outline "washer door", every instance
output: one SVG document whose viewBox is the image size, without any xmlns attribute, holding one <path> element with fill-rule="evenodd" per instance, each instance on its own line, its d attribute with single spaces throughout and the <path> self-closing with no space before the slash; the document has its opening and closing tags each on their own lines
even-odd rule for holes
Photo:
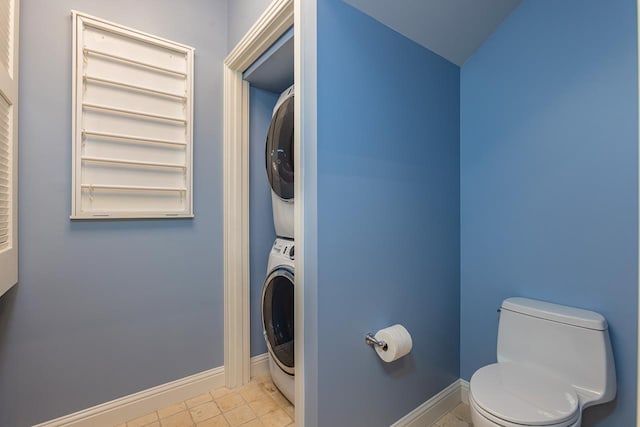
<svg viewBox="0 0 640 427">
<path fill-rule="evenodd" d="M 268 276 L 263 287 L 262 298 L 262 310 L 263 332 L 269 352 L 282 370 L 290 375 L 294 375 L 294 275 L 289 269 L 281 267 L 272 271 Z"/>
<path fill-rule="evenodd" d="M 294 95 L 284 101 L 273 116 L 268 132 L 265 151 L 267 176 L 272 189 L 281 199 L 288 200 L 293 198 L 294 193 L 294 146 L 293 142 L 294 134 Z"/>
</svg>

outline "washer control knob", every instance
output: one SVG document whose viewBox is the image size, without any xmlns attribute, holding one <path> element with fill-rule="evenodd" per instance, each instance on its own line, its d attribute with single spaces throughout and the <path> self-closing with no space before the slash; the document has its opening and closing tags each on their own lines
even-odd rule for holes
<svg viewBox="0 0 640 427">
<path fill-rule="evenodd" d="M 294 259 L 294 247 L 293 244 L 290 248 L 289 253 L 290 258 L 293 259 Z"/>
</svg>

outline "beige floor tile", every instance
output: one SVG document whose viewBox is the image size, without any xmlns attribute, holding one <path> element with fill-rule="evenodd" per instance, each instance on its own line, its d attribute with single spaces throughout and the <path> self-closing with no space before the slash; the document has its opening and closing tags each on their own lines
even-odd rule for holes
<svg viewBox="0 0 640 427">
<path fill-rule="evenodd" d="M 469 405 L 468 405 L 464 403 L 460 403 L 451 413 L 461 420 L 471 423 L 471 418 Z"/>
<path fill-rule="evenodd" d="M 259 418 L 255 418 L 257 419 L 252 420 L 247 423 L 241 425 L 240 427 L 264 427 L 264 425 Z"/>
<path fill-rule="evenodd" d="M 195 407 L 190 409 L 191 416 L 196 423 L 204 421 L 215 416 L 220 415 L 221 412 L 215 402 L 211 401 Z"/>
<path fill-rule="evenodd" d="M 255 378 L 251 378 L 249 382 L 246 386 L 260 385 L 263 381 L 259 381 Z"/>
<path fill-rule="evenodd" d="M 225 387 L 221 387 L 219 388 L 211 391 L 210 393 L 212 396 L 214 400 L 220 398 L 229 394 L 233 392 L 234 390 Z"/>
<path fill-rule="evenodd" d="M 278 390 L 274 383 L 270 380 L 269 380 L 262 383 L 261 384 L 262 389 L 268 394 L 272 394 L 273 393 L 278 392 Z"/>
<path fill-rule="evenodd" d="M 449 413 L 442 417 L 433 425 L 439 427 L 470 427 L 470 423 L 461 420 L 451 413 Z"/>
<path fill-rule="evenodd" d="M 236 427 L 244 424 L 256 418 L 255 414 L 248 405 L 244 405 L 224 413 L 225 418 L 231 427 Z"/>
<path fill-rule="evenodd" d="M 213 400 L 211 395 L 209 393 L 205 393 L 190 399 L 186 401 L 186 404 L 188 408 L 192 408 L 194 407 Z"/>
<path fill-rule="evenodd" d="M 152 423 L 159 420 L 156 412 L 154 412 L 143 416 L 127 422 L 127 427 L 142 427 Z"/>
<path fill-rule="evenodd" d="M 126 427 L 126 423 L 122 423 L 124 424 L 120 424 L 114 427 Z"/>
<path fill-rule="evenodd" d="M 291 405 L 291 401 L 290 403 L 278 390 L 277 392 L 273 393 L 270 394 L 270 396 L 279 406 L 283 407 L 283 408 Z"/>
<path fill-rule="evenodd" d="M 269 397 L 265 395 L 265 397 L 261 399 L 250 402 L 249 405 L 256 414 L 256 415 L 261 416 L 273 411 L 277 410 L 279 407 L 274 400 Z"/>
<path fill-rule="evenodd" d="M 161 409 L 160 408 L 157 412 L 160 419 L 165 418 L 176 413 L 184 411 L 187 409 L 185 402 L 181 402 Z"/>
<path fill-rule="evenodd" d="M 261 417 L 261 420 L 266 427 L 285 427 L 293 421 L 281 408 L 277 410 L 269 413 Z"/>
<path fill-rule="evenodd" d="M 239 393 L 232 393 L 215 400 L 218 406 L 223 412 L 228 411 L 237 407 L 244 405 L 245 401 Z"/>
<path fill-rule="evenodd" d="M 229 427 L 229 425 L 223 415 L 219 415 L 217 416 L 209 419 L 203 422 L 199 423 L 198 423 L 196 427 Z"/>
<path fill-rule="evenodd" d="M 282 408 L 289 417 L 294 420 L 295 418 L 295 409 L 293 405 L 290 404 L 287 406 L 282 407 Z"/>
<path fill-rule="evenodd" d="M 162 427 L 192 427 L 194 423 L 188 411 L 184 411 L 172 415 L 162 419 L 160 421 Z"/>
<path fill-rule="evenodd" d="M 240 390 L 240 393 L 245 400 L 245 401 L 250 402 L 264 398 L 266 395 L 262 390 L 258 383 L 253 385 L 249 385 Z"/>
<path fill-rule="evenodd" d="M 263 383 L 271 380 L 271 376 L 268 374 L 262 374 L 264 375 L 259 375 L 253 378 L 252 381 L 254 381 L 258 383 Z"/>
</svg>

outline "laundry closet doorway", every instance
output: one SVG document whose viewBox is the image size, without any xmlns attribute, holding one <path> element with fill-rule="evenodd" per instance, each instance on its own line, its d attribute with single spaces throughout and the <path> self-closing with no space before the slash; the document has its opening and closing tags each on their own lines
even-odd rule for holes
<svg viewBox="0 0 640 427">
<path fill-rule="evenodd" d="M 230 53 L 224 63 L 224 146 L 223 150 L 224 178 L 224 358 L 226 386 L 232 388 L 248 383 L 251 377 L 251 308 L 250 304 L 251 288 L 251 254 L 250 151 L 250 127 L 251 85 L 245 78 L 256 63 L 261 61 L 261 57 L 286 37 L 287 33 L 293 34 L 294 16 L 294 0 L 275 0 Z M 296 386 L 295 396 L 296 418 L 303 419 L 302 383 L 303 369 L 300 335 L 303 328 L 300 323 L 302 309 L 302 292 L 296 280 L 295 298 L 296 316 L 295 346 Z M 295 167 L 296 194 L 300 193 L 301 167 Z M 298 224 L 303 216 L 302 206 L 295 208 L 296 231 L 301 229 Z M 297 270 L 302 263 L 304 253 L 296 250 L 295 265 Z M 301 146 L 298 131 L 293 144 L 297 157 Z M 296 113 L 294 127 L 300 129 L 300 116 Z M 300 97 L 296 96 L 295 107 L 299 111 Z M 302 237 L 301 230 L 296 236 L 296 244 Z M 298 71 L 300 66 L 296 57 L 295 67 Z M 252 279 L 263 281 L 266 275 Z M 262 258 L 269 254 L 256 254 Z"/>
</svg>

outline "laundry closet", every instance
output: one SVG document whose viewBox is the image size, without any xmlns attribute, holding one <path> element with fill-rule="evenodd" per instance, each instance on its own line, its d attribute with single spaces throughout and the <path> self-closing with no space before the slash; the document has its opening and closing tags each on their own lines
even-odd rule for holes
<svg viewBox="0 0 640 427">
<path fill-rule="evenodd" d="M 257 60 L 243 73 L 243 78 L 250 84 L 249 107 L 249 187 L 250 247 L 250 353 L 253 358 L 268 353 L 270 374 L 274 383 L 286 398 L 293 403 L 294 399 L 294 262 L 295 258 L 294 233 L 294 182 L 293 153 L 294 69 L 293 28 L 290 28 Z"/>
</svg>

